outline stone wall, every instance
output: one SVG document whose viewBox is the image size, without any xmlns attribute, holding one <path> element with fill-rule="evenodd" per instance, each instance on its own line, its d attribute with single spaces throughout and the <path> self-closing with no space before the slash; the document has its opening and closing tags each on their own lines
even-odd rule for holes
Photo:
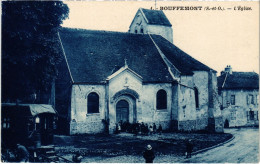
<svg viewBox="0 0 260 164">
<path fill-rule="evenodd" d="M 196 120 L 187 120 L 185 121 L 179 121 L 179 130 L 182 131 L 191 131 L 196 130 Z"/>
<path fill-rule="evenodd" d="M 86 121 L 82 122 L 84 121 L 77 122 L 73 120 L 72 122 L 71 120 L 70 127 L 70 134 L 82 134 L 87 133 L 91 134 L 100 133 L 104 132 L 105 128 L 105 124 L 101 121 L 103 120 L 98 119 L 95 121 L 90 121 L 92 120 L 88 118 L 88 122 L 86 124 Z"/>
<path fill-rule="evenodd" d="M 208 117 L 202 117 L 204 118 L 200 118 L 196 119 L 196 130 L 202 130 L 206 129 L 206 128 L 208 125 Z"/>
<path fill-rule="evenodd" d="M 178 111 L 179 113 L 178 108 L 179 104 L 178 103 L 178 99 L 179 101 L 178 96 L 178 91 L 180 86 L 178 84 L 174 84 L 172 87 L 172 97 L 171 102 L 172 100 L 171 104 L 172 103 L 171 107 L 172 105 L 172 118 L 171 116 L 172 120 L 176 120 L 177 122 L 178 118 Z"/>
<path fill-rule="evenodd" d="M 209 73 L 209 117 L 220 117 L 221 115 L 220 105 L 218 99 L 218 94 L 217 81 L 217 77 L 215 72 L 211 71 L 207 72 Z"/>
<path fill-rule="evenodd" d="M 209 95 L 208 76 L 208 72 L 202 71 L 194 71 L 193 79 L 194 81 L 194 88 L 195 86 L 198 90 L 199 96 L 199 108 L 197 108 L 196 113 L 196 115 L 197 119 L 204 118 L 204 117 L 208 117 L 208 110 L 209 102 L 209 98 L 208 93 Z"/>
<path fill-rule="evenodd" d="M 218 116 L 220 117 L 215 117 L 215 132 L 221 133 L 222 131 L 223 133 L 223 126 L 224 128 L 223 120 L 222 116 Z"/>
<path fill-rule="evenodd" d="M 142 117 L 140 121 L 148 122 L 151 121 L 161 121 L 170 120 L 171 114 L 171 101 L 172 95 L 171 84 L 167 83 L 163 83 L 159 84 L 147 84 L 143 85 L 143 92 L 141 92 L 146 94 L 143 94 L 142 105 Z M 160 110 L 156 108 L 156 96 L 158 91 L 162 89 L 165 90 L 167 94 L 167 109 L 160 109 Z"/>
<path fill-rule="evenodd" d="M 106 118 L 105 117 L 105 111 L 106 107 L 105 100 L 105 86 L 103 85 L 74 85 L 72 86 L 71 107 L 71 115 L 70 130 L 70 134 L 89 133 L 99 133 L 103 132 L 103 124 L 101 120 Z M 99 113 L 88 113 L 87 110 L 87 97 L 90 92 L 96 92 L 99 96 Z"/>
<path fill-rule="evenodd" d="M 181 76 L 178 93 L 178 121 L 195 120 L 196 120 L 196 115 L 195 98 L 193 86 L 193 77 L 191 76 Z"/>
<path fill-rule="evenodd" d="M 219 101 L 218 100 L 218 96 L 217 79 L 216 72 L 210 71 L 208 73 L 209 79 L 208 83 L 209 87 L 209 107 L 208 114 L 209 120 L 215 120 L 213 121 L 209 121 L 209 126 L 208 126 L 210 130 L 212 130 L 216 132 L 223 132 L 224 130 L 224 124 L 222 118 Z M 213 124 L 214 126 L 214 127 L 212 126 Z M 214 121 L 214 125 L 213 123 Z"/>
<path fill-rule="evenodd" d="M 173 43 L 173 32 L 172 27 L 159 25 L 150 25 L 148 26 L 147 27 L 147 33 L 152 34 L 160 35 L 166 39 L 170 42 Z"/>
<path fill-rule="evenodd" d="M 250 109 L 238 106 L 230 106 L 226 108 L 225 107 L 222 111 L 223 121 L 224 123 L 227 119 L 229 123 L 229 127 L 249 126 L 258 126 L 259 120 L 257 116 L 258 112 L 258 109 L 256 108 L 251 109 L 251 111 L 253 111 L 254 113 L 254 119 L 252 120 L 248 119 L 247 113 L 248 111 L 249 113 Z"/>
<path fill-rule="evenodd" d="M 232 107 L 234 106 L 238 106 L 242 107 L 247 108 L 257 109 L 258 107 L 259 100 L 257 100 L 257 96 L 259 96 L 259 94 L 258 90 L 222 90 L 220 94 L 219 95 L 219 102 L 224 106 L 222 107 L 226 108 L 230 106 Z M 247 96 L 249 95 L 253 95 L 255 104 L 248 104 L 247 100 Z M 235 95 L 235 105 L 232 105 L 230 104 L 231 100 L 231 95 Z"/>
</svg>

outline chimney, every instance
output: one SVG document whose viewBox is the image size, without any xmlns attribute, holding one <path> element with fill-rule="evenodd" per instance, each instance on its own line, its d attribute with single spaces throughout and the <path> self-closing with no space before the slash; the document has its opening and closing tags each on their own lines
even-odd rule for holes
<svg viewBox="0 0 260 164">
<path fill-rule="evenodd" d="M 228 66 L 226 67 L 224 72 L 227 73 L 232 74 L 232 67 L 230 65 L 226 65 Z"/>
</svg>

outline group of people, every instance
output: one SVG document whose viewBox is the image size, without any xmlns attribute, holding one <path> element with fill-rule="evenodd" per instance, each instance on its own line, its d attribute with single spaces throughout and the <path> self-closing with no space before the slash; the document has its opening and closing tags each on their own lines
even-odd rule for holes
<svg viewBox="0 0 260 164">
<path fill-rule="evenodd" d="M 158 129 L 155 123 L 152 124 L 148 126 L 147 122 L 146 124 L 142 122 L 142 123 L 137 122 L 132 124 L 127 121 L 123 122 L 124 121 L 120 121 L 120 122 L 116 124 L 116 128 L 115 133 L 117 134 L 121 132 L 126 132 L 133 133 L 135 135 L 141 134 L 142 135 L 151 135 L 156 133 L 161 134 L 162 134 L 162 127 L 160 123 L 158 127 Z"/>
</svg>

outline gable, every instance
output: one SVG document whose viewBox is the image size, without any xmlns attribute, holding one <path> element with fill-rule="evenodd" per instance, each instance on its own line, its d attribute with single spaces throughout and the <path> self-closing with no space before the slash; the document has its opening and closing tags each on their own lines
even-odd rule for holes
<svg viewBox="0 0 260 164">
<path fill-rule="evenodd" d="M 136 74 L 134 73 L 129 69 L 124 69 L 123 71 L 119 71 L 121 72 L 115 76 L 111 75 L 113 76 L 109 81 L 109 88 L 112 90 L 120 90 L 126 88 L 128 88 L 140 90 L 141 86 L 142 88 L 142 78 Z M 137 89 L 138 87 L 139 89 Z"/>
<path fill-rule="evenodd" d="M 129 27 L 130 29 L 133 26 L 142 24 L 157 25 L 167 26 L 171 27 L 172 26 L 170 22 L 166 16 L 163 11 L 159 10 L 151 10 L 140 8 L 139 8 L 136 14 Z"/>
<path fill-rule="evenodd" d="M 147 25 L 148 20 L 147 22 L 147 20 L 141 12 L 141 10 L 138 10 L 136 14 L 129 27 L 129 32 L 134 33 L 141 33 L 140 30 L 141 32 L 141 28 L 145 29 Z M 135 32 L 136 29 L 139 32 Z M 147 33 L 147 31 L 146 31 L 142 33 Z"/>
<path fill-rule="evenodd" d="M 128 66 L 125 62 L 125 66 L 121 68 L 117 71 L 108 77 L 107 80 L 111 80 L 111 79 L 115 78 L 121 74 L 125 73 L 126 72 L 130 74 L 131 74 L 131 76 L 135 77 L 141 81 L 142 79 L 142 77 L 129 68 L 128 67 Z"/>
</svg>

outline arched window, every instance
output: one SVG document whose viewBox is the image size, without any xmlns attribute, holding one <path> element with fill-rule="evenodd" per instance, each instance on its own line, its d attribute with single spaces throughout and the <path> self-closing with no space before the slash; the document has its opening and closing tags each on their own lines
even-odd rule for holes
<svg viewBox="0 0 260 164">
<path fill-rule="evenodd" d="M 135 33 L 137 34 L 138 33 L 137 26 L 135 26 Z"/>
<path fill-rule="evenodd" d="M 195 96 L 195 100 L 196 108 L 199 108 L 199 96 L 198 89 L 196 88 L 194 88 Z"/>
<path fill-rule="evenodd" d="M 157 109 L 167 109 L 167 94 L 165 90 L 162 89 L 158 91 L 156 97 L 157 102 L 156 100 L 157 103 L 156 106 Z"/>
<path fill-rule="evenodd" d="M 97 93 L 93 92 L 89 94 L 87 98 L 87 105 L 88 103 L 87 107 L 87 111 L 89 111 L 86 113 L 99 113 L 99 95 Z"/>
</svg>

